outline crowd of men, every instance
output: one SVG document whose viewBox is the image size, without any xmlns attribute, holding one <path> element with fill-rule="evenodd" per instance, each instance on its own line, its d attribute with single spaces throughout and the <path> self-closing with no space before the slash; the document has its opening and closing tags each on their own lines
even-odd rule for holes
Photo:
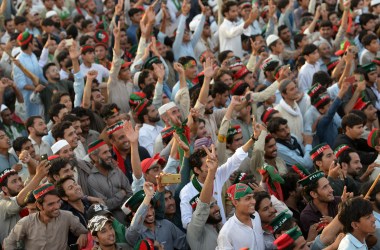
<svg viewBox="0 0 380 250">
<path fill-rule="evenodd" d="M 380 101 L 380 0 L 134 0 L 0 0 L 0 248 L 7 250 L 73 250 L 156 249 L 229 250 L 252 249 L 259 250 L 380 249 L 380 133 L 379 129 Z"/>
</svg>

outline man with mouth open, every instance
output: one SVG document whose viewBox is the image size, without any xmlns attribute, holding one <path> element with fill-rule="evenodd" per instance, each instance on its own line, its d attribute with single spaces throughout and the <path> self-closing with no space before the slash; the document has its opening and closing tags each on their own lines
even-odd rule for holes
<svg viewBox="0 0 380 250">
<path fill-rule="evenodd" d="M 71 212 L 60 210 L 61 204 L 61 200 L 53 184 L 45 184 L 36 188 L 33 192 L 39 212 L 23 217 L 15 226 L 9 235 L 4 241 L 3 249 L 17 249 L 20 244 L 25 246 L 25 249 L 35 250 L 46 249 L 52 249 L 63 250 L 67 249 L 68 233 L 69 231 L 78 237 L 77 243 L 80 249 L 87 244 L 87 230 Z"/>
<path fill-rule="evenodd" d="M 264 243 L 263 233 L 260 216 L 255 210 L 255 206 L 256 202 L 253 194 L 253 190 L 245 184 L 239 183 L 231 186 L 227 191 L 228 195 L 232 202 L 235 208 L 235 214 L 224 225 L 219 234 L 217 242 L 218 243 L 217 250 L 226 249 L 246 249 L 265 250 Z"/>
</svg>

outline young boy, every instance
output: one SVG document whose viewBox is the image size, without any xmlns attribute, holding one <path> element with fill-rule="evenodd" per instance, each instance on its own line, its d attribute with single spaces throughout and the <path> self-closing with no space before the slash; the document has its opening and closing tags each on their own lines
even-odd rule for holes
<svg viewBox="0 0 380 250">
<path fill-rule="evenodd" d="M 377 36 L 373 34 L 366 34 L 362 39 L 362 41 L 361 41 L 365 49 L 363 51 L 360 57 L 360 61 L 359 59 L 360 65 L 370 64 L 368 63 L 371 63 L 373 59 L 374 60 L 379 49 L 379 44 Z"/>
<path fill-rule="evenodd" d="M 342 204 L 341 210 L 338 216 L 339 221 L 343 224 L 343 232 L 347 234 L 342 240 L 339 245 L 338 250 L 360 249 L 368 249 L 365 240 L 368 235 L 375 233 L 376 229 L 375 224 L 376 220 L 373 214 L 373 210 L 371 202 L 360 197 L 356 197 Z"/>
</svg>

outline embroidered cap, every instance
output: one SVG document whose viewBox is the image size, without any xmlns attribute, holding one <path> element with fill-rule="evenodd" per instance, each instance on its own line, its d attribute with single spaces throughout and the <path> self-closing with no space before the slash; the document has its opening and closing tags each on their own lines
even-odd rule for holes
<svg viewBox="0 0 380 250">
<path fill-rule="evenodd" d="M 54 190 L 55 188 L 56 187 L 52 184 L 48 183 L 49 184 L 44 184 L 37 187 L 33 192 L 33 194 L 36 200 L 43 196 L 50 191 Z"/>
<path fill-rule="evenodd" d="M 9 176 L 15 174 L 16 174 L 18 173 L 14 170 L 10 168 L 8 168 L 4 170 L 0 173 L 0 183 L 1 185 L 3 181 Z"/>
<path fill-rule="evenodd" d="M 302 234 L 298 229 L 299 228 L 295 227 L 289 230 L 274 241 L 274 245 L 276 245 L 278 249 L 279 250 L 286 249 L 294 243 Z"/>
<path fill-rule="evenodd" d="M 324 172 L 320 171 L 317 171 L 298 181 L 298 183 L 304 187 L 305 187 L 311 184 L 316 182 L 323 177 L 325 177 L 325 176 Z"/>
<path fill-rule="evenodd" d="M 232 200 L 236 200 L 241 198 L 249 194 L 252 194 L 253 192 L 251 188 L 247 185 L 242 183 L 238 183 L 229 187 L 227 191 L 228 197 Z"/>
</svg>

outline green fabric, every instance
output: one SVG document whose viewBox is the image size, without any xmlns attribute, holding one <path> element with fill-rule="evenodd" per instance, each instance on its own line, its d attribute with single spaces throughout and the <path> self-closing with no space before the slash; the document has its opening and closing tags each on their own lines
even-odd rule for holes
<svg viewBox="0 0 380 250">
<path fill-rule="evenodd" d="M 116 243 L 128 243 L 126 242 L 125 233 L 126 229 L 124 225 L 119 222 L 118 220 L 114 219 L 113 218 L 112 226 L 115 232 L 116 239 Z"/>
</svg>

